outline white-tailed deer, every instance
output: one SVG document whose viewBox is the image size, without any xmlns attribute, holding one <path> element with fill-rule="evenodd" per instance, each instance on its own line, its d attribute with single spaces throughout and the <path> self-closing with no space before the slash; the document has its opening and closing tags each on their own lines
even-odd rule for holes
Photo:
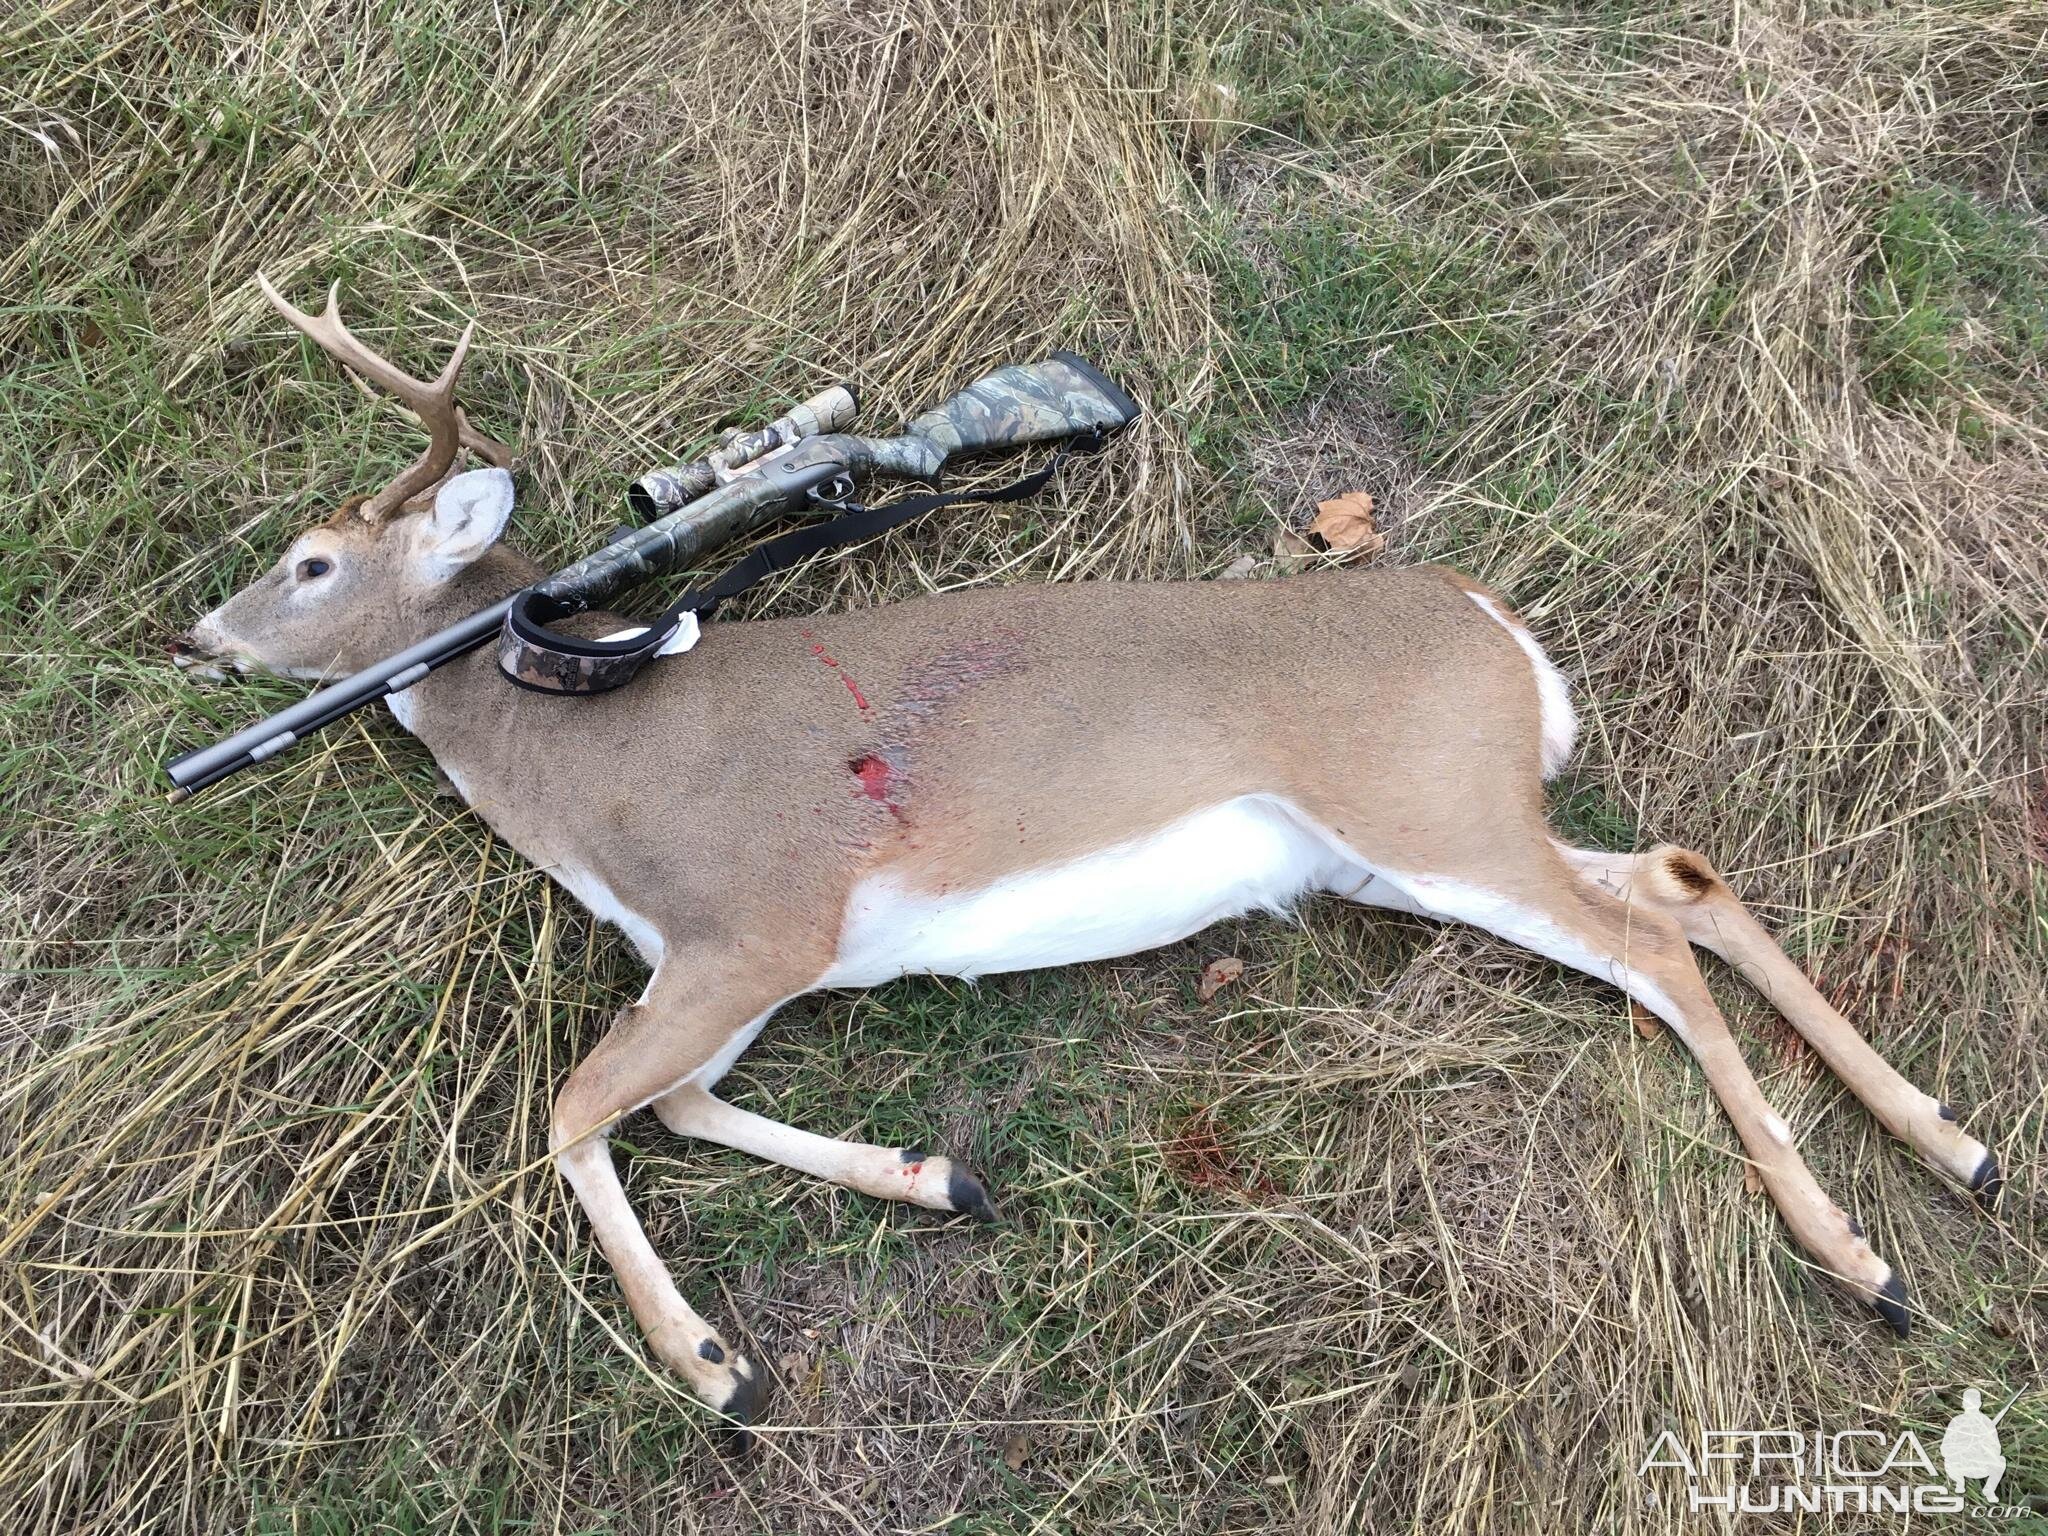
<svg viewBox="0 0 2048 1536">
<path fill-rule="evenodd" d="M 1816 991 L 1700 855 L 1669 846 L 1634 855 L 1564 847 L 1545 823 L 1543 783 L 1571 753 L 1576 721 L 1560 674 L 1501 598 L 1455 571 L 1427 568 L 1308 574 L 1276 582 L 1084 583 L 953 593 L 845 615 L 710 625 L 695 650 L 616 692 L 570 702 L 513 690 L 477 652 L 390 700 L 479 816 L 634 944 L 653 970 L 644 992 L 559 1092 L 550 1145 L 655 1352 L 711 1406 L 743 1422 L 760 1408 L 766 1377 L 685 1301 L 626 1202 L 605 1138 L 621 1117 L 649 1106 L 667 1126 L 881 1197 L 991 1219 L 979 1180 L 948 1157 L 834 1140 L 726 1105 L 713 1090 L 777 1008 L 797 995 L 926 972 L 968 976 L 1130 955 L 1255 909 L 1279 912 L 1313 893 L 1475 926 L 1616 985 L 1658 1017 L 1697 1058 L 1783 1218 L 1817 1264 L 1907 1332 L 1903 1282 L 1819 1187 L 1752 1077 L 1690 954 L 1691 944 L 1715 951 L 1764 992 L 1890 1131 L 1988 1202 L 2000 1187 L 1996 1161 L 1945 1106 L 1908 1083 Z M 317 322 L 276 303 L 341 361 L 406 398 L 430 428 L 434 446 L 397 483 L 301 534 L 271 570 L 193 627 L 184 653 L 316 680 L 351 671 L 535 581 L 541 569 L 499 542 L 513 508 L 513 477 L 500 467 L 449 476 L 461 445 L 500 458 L 454 406 L 455 359 L 433 387 L 411 380 L 350 337 L 332 311 Z"/>
</svg>

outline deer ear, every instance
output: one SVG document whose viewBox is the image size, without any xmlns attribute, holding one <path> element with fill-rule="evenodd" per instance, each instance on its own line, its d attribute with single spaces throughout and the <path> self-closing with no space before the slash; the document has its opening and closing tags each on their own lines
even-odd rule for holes
<svg viewBox="0 0 2048 1536">
<path fill-rule="evenodd" d="M 416 555 L 424 575 L 434 582 L 446 581 L 474 561 L 502 536 L 514 506 L 514 483 L 511 473 L 501 468 L 486 468 L 453 476 L 438 489 L 430 514 L 417 525 Z"/>
</svg>

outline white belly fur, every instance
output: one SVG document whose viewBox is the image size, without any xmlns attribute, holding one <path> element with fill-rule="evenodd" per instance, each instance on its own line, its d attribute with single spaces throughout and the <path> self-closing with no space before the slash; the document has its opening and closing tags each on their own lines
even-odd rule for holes
<svg viewBox="0 0 2048 1536">
<path fill-rule="evenodd" d="M 563 861 L 544 866 L 547 871 L 596 917 L 621 929 L 647 964 L 658 971 L 665 947 L 660 933 L 646 918 L 624 906 L 610 888 L 591 871 Z"/>
<path fill-rule="evenodd" d="M 1011 876 L 978 890 L 936 896 L 908 891 L 891 875 L 876 876 L 856 887 L 849 900 L 835 963 L 817 986 L 864 988 L 907 974 L 974 976 L 1123 956 L 1177 941 L 1221 920 L 1259 909 L 1282 914 L 1304 894 L 1329 889 L 1370 904 L 1413 906 L 1321 827 L 1278 796 L 1244 796 L 1193 814 L 1150 837 L 1095 853 L 1063 866 Z"/>
</svg>

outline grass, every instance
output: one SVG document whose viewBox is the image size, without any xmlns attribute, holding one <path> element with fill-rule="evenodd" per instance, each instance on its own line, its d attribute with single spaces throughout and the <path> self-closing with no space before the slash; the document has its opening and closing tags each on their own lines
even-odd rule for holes
<svg viewBox="0 0 2048 1536">
<path fill-rule="evenodd" d="M 1876 222 L 1876 247 L 1862 291 L 1866 320 L 1864 350 L 1867 386 L 1875 397 L 1893 409 L 1917 406 L 1937 411 L 1982 389 L 2000 393 L 2010 379 L 2038 380 L 2048 362 L 2048 255 L 2032 222 L 2001 209 L 1986 210 L 1955 188 L 1937 185 L 1904 187 L 1888 198 Z M 1957 423 L 1967 433 L 1982 432 L 1984 423 L 1968 410 Z"/>
<path fill-rule="evenodd" d="M 1749 1425 L 1941 1429 L 1969 1384 L 2003 1404 L 2009 1494 L 2048 1515 L 2041 1201 L 2048 948 L 2048 621 L 2041 9 L 1952 5 L 1792 10 L 1410 3 L 1079 8 L 478 6 L 136 7 L 75 0 L 0 21 L 0 582 L 9 667 L 0 705 L 0 1506 L 13 1530 L 1316 1531 L 1701 1528 L 1635 1470 L 1658 1431 Z M 1587 724 L 1553 817 L 1576 840 L 1700 846 L 1892 1061 L 1995 1145 L 2013 1183 L 1991 1222 L 1881 1132 L 1763 1004 L 1710 961 L 1710 980 L 1819 1178 L 1912 1283 L 1919 1330 L 1897 1346 L 1811 1273 L 1742 1176 L 1727 1123 L 1670 1039 L 1642 1040 L 1617 995 L 1471 933 L 1320 904 L 1124 961 L 983 982 L 913 981 L 793 1004 L 729 1079 L 738 1101 L 811 1129 L 965 1153 L 1006 1213 L 991 1233 L 869 1201 L 633 1121 L 618 1140 L 633 1201 L 686 1293 L 785 1381 L 762 1454 L 736 1465 L 649 1356 L 543 1153 L 553 1091 L 641 982 L 628 953 L 442 795 L 419 748 L 378 716 L 170 814 L 154 765 L 295 695 L 288 684 L 199 690 L 162 664 L 164 641 L 268 563 L 292 530 L 411 455 L 409 431 L 280 331 L 247 280 L 260 264 L 295 294 L 340 277 L 362 332 L 421 366 L 478 316 L 472 413 L 526 448 L 518 538 L 546 559 L 601 537 L 632 469 L 844 375 L 879 422 L 906 415 L 991 363 L 1076 346 L 1151 405 L 1134 435 L 1033 506 L 958 513 L 780 581 L 751 612 L 856 607 L 962 582 L 1214 575 L 1334 491 L 1373 490 L 1401 560 L 1447 559 L 1513 596 L 1571 677 Z M 1192 990 L 1206 960 L 1236 953 L 1246 978 L 1206 1005 Z"/>
</svg>

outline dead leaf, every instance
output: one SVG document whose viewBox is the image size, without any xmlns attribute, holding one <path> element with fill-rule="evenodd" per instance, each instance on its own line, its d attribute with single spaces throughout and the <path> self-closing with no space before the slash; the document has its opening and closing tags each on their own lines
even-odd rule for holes
<svg viewBox="0 0 2048 1536">
<path fill-rule="evenodd" d="M 804 1352 L 789 1350 L 776 1357 L 776 1372 L 785 1390 L 796 1396 L 814 1396 L 821 1389 L 823 1382 L 823 1369 L 822 1360 L 814 1364 Z"/>
<path fill-rule="evenodd" d="M 1369 492 L 1355 490 L 1318 503 L 1317 515 L 1310 525 L 1309 534 L 1320 538 L 1331 551 L 1366 558 L 1380 553 L 1385 548 L 1386 538 L 1378 532 L 1374 519 L 1374 500 Z"/>
<path fill-rule="evenodd" d="M 1631 1020 L 1639 1036 L 1646 1040 L 1655 1040 L 1662 1031 L 1663 1026 L 1660 1020 L 1639 1003 L 1631 1000 L 1630 1005 Z"/>
<path fill-rule="evenodd" d="M 1004 1463 L 1012 1472 L 1019 1471 L 1029 1457 L 1029 1444 L 1027 1438 L 1021 1433 L 1013 1433 L 1006 1440 L 1003 1452 Z"/>
<path fill-rule="evenodd" d="M 1223 957 L 1211 961 L 1203 969 L 1198 986 L 1198 998 L 1204 1002 L 1211 1001 L 1222 988 L 1239 980 L 1245 969 L 1244 962 L 1238 957 Z"/>
<path fill-rule="evenodd" d="M 1188 94 L 1187 101 L 1189 138 L 1193 147 L 1206 153 L 1213 153 L 1227 147 L 1243 129 L 1242 112 L 1237 91 L 1227 83 L 1216 80 L 1206 80 L 1196 85 Z"/>
<path fill-rule="evenodd" d="M 1744 1161 L 1743 1182 L 1745 1193 L 1754 1197 L 1764 1191 L 1764 1184 L 1758 1165 L 1752 1161 Z"/>
<path fill-rule="evenodd" d="M 1274 544 L 1274 554 L 1283 572 L 1291 573 L 1299 570 L 1320 553 L 1318 547 L 1290 528 L 1283 527 L 1276 537 Z"/>
</svg>

